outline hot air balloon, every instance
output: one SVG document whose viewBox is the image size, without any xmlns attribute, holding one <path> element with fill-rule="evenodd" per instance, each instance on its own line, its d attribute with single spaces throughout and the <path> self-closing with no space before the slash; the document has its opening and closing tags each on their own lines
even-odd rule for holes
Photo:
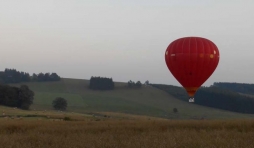
<svg viewBox="0 0 254 148">
<path fill-rule="evenodd" d="M 215 70 L 219 62 L 220 55 L 217 46 L 211 41 L 207 39 L 199 37 L 185 37 L 176 40 L 169 44 L 166 50 L 165 54 L 165 58 L 166 64 L 169 70 L 172 74 L 185 89 L 189 96 L 189 102 L 194 102 L 194 96 L 196 92 L 199 88 L 212 74 Z"/>
</svg>

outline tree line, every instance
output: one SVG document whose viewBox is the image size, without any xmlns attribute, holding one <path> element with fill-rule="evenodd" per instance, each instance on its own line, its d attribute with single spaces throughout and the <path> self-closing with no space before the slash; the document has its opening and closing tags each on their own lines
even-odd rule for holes
<svg viewBox="0 0 254 148">
<path fill-rule="evenodd" d="M 27 110 L 33 102 L 34 96 L 34 92 L 29 89 L 28 86 L 24 85 L 19 86 L 21 87 L 16 87 L 5 85 L 0 85 L 0 105 L 2 105 L 12 107 L 16 107 L 18 108 Z"/>
<path fill-rule="evenodd" d="M 32 81 L 44 82 L 47 81 L 60 81 L 61 77 L 60 79 L 60 75 L 59 77 L 56 73 L 41 73 L 37 74 L 33 74 L 32 77 Z"/>
<path fill-rule="evenodd" d="M 90 79 L 89 88 L 93 90 L 113 90 L 115 86 L 115 85 L 112 78 L 100 77 L 93 77 L 93 75 Z"/>
<path fill-rule="evenodd" d="M 4 71 L 0 72 L 0 82 L 3 83 L 7 84 L 10 83 L 16 83 L 25 82 L 36 81 L 40 82 L 47 81 L 58 81 L 62 78 L 55 73 L 45 73 L 33 74 L 31 77 L 30 74 L 26 72 L 18 71 L 15 69 L 10 69 L 6 68 Z"/>
<path fill-rule="evenodd" d="M 135 84 L 135 82 L 130 80 L 130 81 L 127 82 L 128 87 L 131 88 L 141 88 L 142 87 L 142 83 L 139 81 L 138 80 Z"/>
<path fill-rule="evenodd" d="M 254 104 L 254 100 L 253 98 L 241 95 L 238 93 L 227 89 L 216 87 L 212 86 L 214 87 L 201 88 L 196 94 L 195 99 L 196 104 L 212 107 L 225 110 L 237 112 L 242 113 L 246 113 L 253 114 L 254 112 L 254 107 L 253 109 Z"/>
<path fill-rule="evenodd" d="M 242 95 L 236 92 L 223 88 L 221 88 L 216 86 L 212 86 L 210 87 L 201 87 L 197 92 L 195 95 L 195 104 L 221 109 L 236 112 L 253 114 L 254 112 L 254 107 L 253 109 L 254 103 L 254 99 L 250 97 Z M 187 102 L 188 100 L 188 96 L 184 88 L 170 85 L 152 84 L 149 85 L 153 85 L 152 86 L 167 92 L 168 93 L 176 98 Z"/>
<path fill-rule="evenodd" d="M 241 83 L 237 83 L 221 82 L 216 82 L 212 85 L 214 86 L 222 88 L 225 88 L 236 92 L 248 94 L 254 94 L 254 84 Z"/>
<path fill-rule="evenodd" d="M 113 90 L 115 87 L 115 85 L 112 78 L 100 77 L 96 77 L 92 76 L 90 79 L 89 88 L 93 90 Z M 142 83 L 139 81 L 138 80 L 135 84 L 135 82 L 131 80 L 127 82 L 127 87 L 130 88 L 140 88 L 142 87 Z M 149 85 L 149 81 L 147 81 L 149 80 L 145 81 L 144 85 Z"/>
</svg>

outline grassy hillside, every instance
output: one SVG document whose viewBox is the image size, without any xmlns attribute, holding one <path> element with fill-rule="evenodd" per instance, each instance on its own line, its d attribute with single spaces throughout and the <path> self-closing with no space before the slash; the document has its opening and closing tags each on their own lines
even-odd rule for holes
<svg viewBox="0 0 254 148">
<path fill-rule="evenodd" d="M 241 113 L 250 114 L 254 114 L 254 107 L 253 109 L 254 103 L 254 99 L 249 95 L 241 95 L 237 92 L 227 89 L 214 86 L 210 86 L 212 87 L 203 87 L 199 88 L 199 89 L 195 95 L 195 104 L 197 104 L 203 106 L 210 107 L 218 109 Z M 188 101 L 188 96 L 186 90 L 185 90 L 181 87 L 170 85 L 154 84 L 150 84 L 154 87 L 164 91 L 178 99 L 179 99 L 183 101 Z"/>
<path fill-rule="evenodd" d="M 39 82 L 21 83 L 28 85 L 35 93 L 35 98 L 34 103 L 31 107 L 32 110 L 52 110 L 52 100 L 56 97 L 62 97 L 68 100 L 68 111 L 71 112 L 87 113 L 90 112 L 115 112 L 158 117 L 177 119 L 186 119 L 217 118 L 215 119 L 224 118 L 247 118 L 254 117 L 253 115 L 239 114 L 206 107 L 201 106 L 181 101 L 158 89 L 151 87 L 143 87 L 140 89 L 131 89 L 126 87 L 127 83 L 115 83 L 115 90 L 111 91 L 97 91 L 89 90 L 88 88 L 89 80 L 71 79 L 65 78 L 58 82 Z M 178 113 L 173 113 L 173 108 L 178 108 Z M 14 84 L 18 86 L 22 84 Z"/>
<path fill-rule="evenodd" d="M 223 82 L 216 82 L 212 85 L 214 86 L 222 88 L 228 89 L 235 92 L 246 94 L 254 95 L 254 84 L 241 83 L 237 83 Z"/>
</svg>

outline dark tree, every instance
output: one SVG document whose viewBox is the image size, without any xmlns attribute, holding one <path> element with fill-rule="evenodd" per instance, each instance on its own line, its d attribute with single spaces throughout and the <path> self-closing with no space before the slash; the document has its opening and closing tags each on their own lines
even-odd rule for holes
<svg viewBox="0 0 254 148">
<path fill-rule="evenodd" d="M 13 87 L 6 85 L 0 85 L 0 104 L 3 105 L 13 107 L 17 107 L 23 109 L 29 109 L 30 105 L 33 103 L 34 95 L 33 91 L 30 90 L 27 85 L 23 85 L 19 88 L 17 87 Z"/>
<path fill-rule="evenodd" d="M 31 81 L 31 79 L 29 73 L 26 73 L 22 72 L 21 75 L 21 81 L 23 82 L 27 82 Z"/>
<path fill-rule="evenodd" d="M 114 83 L 112 78 L 95 77 L 94 77 L 91 77 L 89 85 L 89 88 L 93 90 L 113 90 L 114 88 Z"/>
<path fill-rule="evenodd" d="M 44 81 L 51 81 L 50 77 L 50 73 L 45 73 L 44 76 Z"/>
<path fill-rule="evenodd" d="M 144 85 L 145 83 L 145 85 L 149 85 L 149 81 L 147 81 L 149 80 L 145 81 Z"/>
<path fill-rule="evenodd" d="M 59 77 L 56 73 L 50 73 L 52 74 L 48 73 L 43 74 L 45 73 L 40 73 L 37 75 L 34 74 L 33 76 L 36 80 L 37 78 L 37 81 L 41 82 L 50 81 L 60 81 L 61 77 L 60 79 L 60 75 Z"/>
<path fill-rule="evenodd" d="M 52 73 L 50 76 L 50 80 L 53 81 L 59 81 L 61 79 L 56 73 Z"/>
<path fill-rule="evenodd" d="M 141 88 L 142 87 L 142 83 L 139 81 L 136 82 L 136 83 L 130 80 L 130 81 L 127 82 L 129 88 Z"/>
<path fill-rule="evenodd" d="M 6 82 L 4 80 L 5 76 L 5 72 L 1 71 L 0 74 L 0 84 L 4 84 Z"/>
<path fill-rule="evenodd" d="M 41 82 L 45 81 L 45 77 L 43 76 L 46 76 L 42 73 L 40 73 L 37 75 L 37 79 L 40 83 Z"/>
<path fill-rule="evenodd" d="M 141 88 L 142 87 L 142 83 L 139 81 L 137 81 L 135 85 L 137 88 Z"/>
<path fill-rule="evenodd" d="M 177 108 L 173 108 L 173 112 L 176 113 L 178 113 L 178 109 Z"/>
<path fill-rule="evenodd" d="M 5 71 L 1 72 L 0 73 L 0 83 L 5 83 L 5 84 L 9 83 L 13 83 L 28 82 L 32 80 L 33 81 L 37 81 L 41 82 L 48 81 L 59 81 L 60 79 L 60 77 L 55 73 L 49 74 L 51 73 L 45 73 L 34 74 L 31 76 L 30 77 L 29 73 L 17 71 L 16 69 L 7 69 L 6 67 Z"/>
<path fill-rule="evenodd" d="M 38 81 L 38 75 L 34 73 L 33 73 L 32 77 L 32 81 Z"/>
<path fill-rule="evenodd" d="M 1 73 L 0 78 L 6 83 L 14 83 L 25 82 L 29 82 L 31 80 L 30 77 L 29 73 L 27 73 L 20 71 L 22 72 L 15 70 L 17 69 L 7 69 L 7 67 L 3 73 Z"/>
<path fill-rule="evenodd" d="M 127 81 L 129 82 L 127 83 L 129 88 L 131 88 L 135 87 L 135 82 L 134 82 L 130 80 L 131 81 Z"/>
<path fill-rule="evenodd" d="M 52 103 L 54 109 L 63 111 L 66 110 L 67 106 L 67 102 L 64 98 L 60 97 L 58 97 L 54 99 Z"/>
<path fill-rule="evenodd" d="M 24 85 L 21 85 L 19 91 L 19 99 L 17 107 L 21 108 L 22 109 L 29 109 L 30 106 L 33 102 L 34 96 L 34 92 L 29 89 L 28 86 Z"/>
</svg>

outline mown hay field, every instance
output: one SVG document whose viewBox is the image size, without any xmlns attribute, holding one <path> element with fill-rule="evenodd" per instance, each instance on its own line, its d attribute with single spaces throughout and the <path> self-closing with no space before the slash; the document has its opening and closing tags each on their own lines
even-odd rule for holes
<svg viewBox="0 0 254 148">
<path fill-rule="evenodd" d="M 211 120 L 166 120 L 162 119 L 138 120 L 140 119 L 132 120 L 106 119 L 79 121 L 56 121 L 44 120 L 40 121 L 16 120 L 11 120 L 1 119 L 0 126 L 0 134 L 1 138 L 0 143 L 0 147 L 11 148 L 38 148 L 42 147 L 59 148 L 137 148 L 172 148 L 216 148 L 220 147 L 227 148 L 250 148 L 254 147 L 254 120 Z"/>
</svg>

